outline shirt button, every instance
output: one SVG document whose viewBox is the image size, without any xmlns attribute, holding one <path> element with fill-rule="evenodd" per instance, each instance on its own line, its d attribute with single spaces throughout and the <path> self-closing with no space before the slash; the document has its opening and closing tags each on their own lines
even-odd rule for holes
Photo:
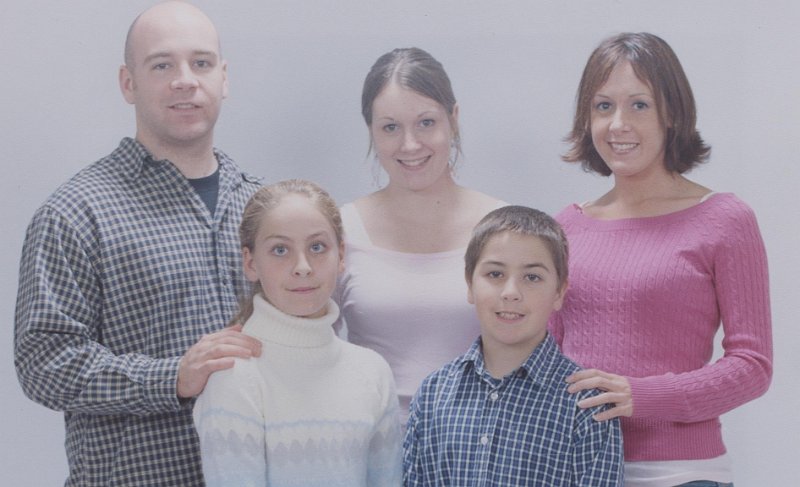
<svg viewBox="0 0 800 487">
<path fill-rule="evenodd" d="M 492 392 L 490 395 L 490 400 L 493 401 L 497 401 L 498 397 L 499 399 L 499 394 L 496 392 Z"/>
<path fill-rule="evenodd" d="M 484 446 L 488 444 L 489 443 L 489 439 L 487 435 L 483 435 L 480 439 L 480 444 Z"/>
</svg>

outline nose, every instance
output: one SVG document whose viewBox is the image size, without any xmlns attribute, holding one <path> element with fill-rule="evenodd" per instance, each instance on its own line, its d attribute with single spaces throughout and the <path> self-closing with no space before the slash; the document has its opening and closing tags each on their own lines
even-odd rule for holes
<svg viewBox="0 0 800 487">
<path fill-rule="evenodd" d="M 505 283 L 502 290 L 501 296 L 504 301 L 518 301 L 522 298 L 517 283 L 512 279 L 508 279 Z"/>
<path fill-rule="evenodd" d="M 418 149 L 421 145 L 418 140 L 416 135 L 413 130 L 406 130 L 403 135 L 402 146 L 401 148 L 403 152 L 412 152 Z"/>
<path fill-rule="evenodd" d="M 623 110 L 618 109 L 613 112 L 611 123 L 610 130 L 615 131 L 623 131 L 628 129 L 627 118 Z"/>
<path fill-rule="evenodd" d="M 298 277 L 307 277 L 312 273 L 312 269 L 308 260 L 307 256 L 303 253 L 299 254 L 294 266 L 293 274 Z"/>
<path fill-rule="evenodd" d="M 198 81 L 191 67 L 186 63 L 181 63 L 178 68 L 176 76 L 171 83 L 171 88 L 175 90 L 185 90 L 198 87 Z"/>
</svg>

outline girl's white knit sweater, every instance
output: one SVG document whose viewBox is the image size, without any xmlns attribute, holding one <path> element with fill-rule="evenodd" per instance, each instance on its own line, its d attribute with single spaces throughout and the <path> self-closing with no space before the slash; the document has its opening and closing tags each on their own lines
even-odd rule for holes
<svg viewBox="0 0 800 487">
<path fill-rule="evenodd" d="M 397 400 L 391 371 L 385 360 L 375 352 L 346 342 L 336 337 L 331 326 L 340 313 L 337 305 L 330 300 L 327 315 L 317 319 L 299 318 L 282 313 L 261 297 L 255 296 L 253 316 L 245 323 L 243 332 L 259 338 L 263 345 L 260 358 L 237 359 L 234 368 L 213 373 L 194 407 L 194 420 L 200 439 L 204 473 L 207 485 L 242 486 L 399 486 L 401 482 L 401 444 Z"/>
</svg>

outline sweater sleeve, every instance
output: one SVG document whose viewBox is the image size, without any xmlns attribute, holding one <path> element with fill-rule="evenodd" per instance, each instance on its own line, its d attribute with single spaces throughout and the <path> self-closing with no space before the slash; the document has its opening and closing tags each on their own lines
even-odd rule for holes
<svg viewBox="0 0 800 487">
<path fill-rule="evenodd" d="M 379 487 L 379 486 L 394 487 L 401 485 L 402 475 L 402 443 L 399 413 L 399 406 L 392 373 L 387 363 L 382 358 L 379 369 L 382 377 L 382 391 L 381 398 L 382 410 L 369 443 L 368 460 L 367 485 Z"/>
<path fill-rule="evenodd" d="M 266 446 L 261 389 L 250 368 L 250 363 L 243 359 L 237 359 L 235 367 L 213 373 L 204 390 L 198 398 L 193 411 L 194 422 L 200 441 L 203 472 L 207 486 L 267 486 Z"/>
<path fill-rule="evenodd" d="M 772 373 L 772 344 L 767 262 L 765 249 L 753 211 L 739 200 L 735 200 L 717 220 L 710 223 L 722 232 L 719 244 L 712 249 L 713 279 L 724 335 L 722 342 L 724 354 L 720 359 L 696 370 L 683 373 L 629 379 L 631 385 L 635 417 L 664 419 L 681 422 L 693 422 L 714 418 L 763 394 L 770 384 Z"/>
</svg>

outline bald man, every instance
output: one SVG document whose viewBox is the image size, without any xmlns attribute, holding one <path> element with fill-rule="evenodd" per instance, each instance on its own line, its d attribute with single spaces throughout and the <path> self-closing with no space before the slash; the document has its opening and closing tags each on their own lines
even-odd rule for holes
<svg viewBox="0 0 800 487">
<path fill-rule="evenodd" d="M 191 416 L 192 399 L 202 391 L 211 372 L 232 366 L 234 358 L 260 355 L 260 343 L 235 327 L 225 328 L 247 286 L 242 270 L 237 228 L 244 205 L 259 185 L 259 180 L 242 172 L 227 155 L 213 147 L 213 130 L 229 85 L 216 29 L 205 14 L 188 3 L 169 1 L 146 10 L 133 22 L 126 41 L 124 65 L 119 69 L 119 83 L 124 99 L 135 107 L 136 137 L 124 139 L 111 154 L 86 167 L 50 196 L 32 218 L 23 247 L 15 321 L 15 363 L 21 385 L 31 399 L 65 414 L 69 476 L 65 485 L 190 486 L 203 485 L 198 442 Z"/>
</svg>

